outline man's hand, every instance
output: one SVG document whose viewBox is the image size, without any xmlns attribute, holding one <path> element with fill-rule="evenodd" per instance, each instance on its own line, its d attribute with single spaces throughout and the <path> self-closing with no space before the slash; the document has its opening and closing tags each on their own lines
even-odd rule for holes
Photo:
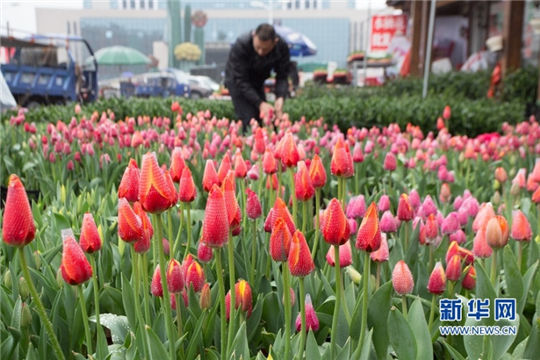
<svg viewBox="0 0 540 360">
<path fill-rule="evenodd" d="M 282 97 L 278 97 L 280 98 L 277 98 L 274 105 L 275 107 L 276 115 L 276 119 L 281 119 L 283 115 L 283 110 L 284 98 Z"/>
<path fill-rule="evenodd" d="M 262 102 L 259 106 L 260 115 L 261 119 L 265 119 L 273 117 L 274 109 L 274 107 L 268 103 L 266 102 Z"/>
</svg>

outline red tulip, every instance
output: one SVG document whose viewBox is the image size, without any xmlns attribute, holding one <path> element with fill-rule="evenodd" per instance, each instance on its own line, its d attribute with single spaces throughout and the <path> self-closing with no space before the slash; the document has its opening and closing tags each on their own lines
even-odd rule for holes
<svg viewBox="0 0 540 360">
<path fill-rule="evenodd" d="M 326 182 L 326 171 L 319 156 L 315 154 L 311 162 L 309 169 L 309 174 L 311 178 L 313 186 L 316 188 L 320 188 L 324 186 Z"/>
<path fill-rule="evenodd" d="M 236 177 L 239 178 L 245 178 L 247 173 L 247 167 L 246 163 L 243 158 L 240 149 L 237 149 L 237 150 L 234 157 L 234 172 Z"/>
<path fill-rule="evenodd" d="M 252 308 L 252 294 L 250 286 L 248 282 L 242 279 L 235 284 L 235 296 L 236 308 L 240 308 L 243 311 L 247 313 L 247 317 L 251 316 Z"/>
<path fill-rule="evenodd" d="M 297 172 L 295 175 L 295 190 L 296 198 L 301 201 L 306 201 L 312 198 L 315 192 L 315 189 L 313 185 L 307 168 L 304 161 L 300 161 L 297 163 L 298 167 Z"/>
<path fill-rule="evenodd" d="M 70 229 L 66 234 L 64 229 L 62 236 L 63 236 L 63 251 L 60 269 L 61 269 L 62 276 L 67 283 L 71 285 L 78 285 L 83 283 L 92 277 L 92 268 L 85 256 L 83 251 L 79 245 L 74 239 L 73 234 Z"/>
<path fill-rule="evenodd" d="M 273 207 L 270 211 L 268 215 L 267 219 L 265 223 L 265 231 L 270 232 L 274 225 L 276 220 L 280 217 L 284 220 L 291 234 L 294 234 L 296 228 L 291 215 L 284 201 L 279 197 L 277 197 Z"/>
<path fill-rule="evenodd" d="M 167 171 L 162 170 L 158 165 L 155 153 L 148 153 L 143 156 L 139 191 L 140 201 L 144 210 L 151 213 L 160 213 L 175 205 L 177 201 L 177 196 L 175 188 L 171 178 Z"/>
<path fill-rule="evenodd" d="M 370 252 L 377 250 L 380 246 L 381 242 L 381 235 L 376 205 L 373 201 L 370 206 L 369 206 L 357 232 L 357 236 L 356 247 L 359 249 Z"/>
<path fill-rule="evenodd" d="M 512 238 L 518 241 L 530 241 L 532 237 L 532 233 L 531 226 L 527 218 L 521 210 L 513 210 L 513 216 L 511 234 Z"/>
<path fill-rule="evenodd" d="M 212 188 L 214 184 L 220 184 L 220 182 L 214 165 L 214 161 L 210 159 L 209 158 L 206 162 L 202 183 L 204 191 L 205 191 L 209 192 Z"/>
<path fill-rule="evenodd" d="M 197 192 L 193 179 L 192 174 L 188 166 L 184 166 L 180 180 L 178 193 L 179 195 L 179 200 L 182 202 L 191 202 L 196 198 Z"/>
<path fill-rule="evenodd" d="M 246 190 L 247 197 L 246 204 L 246 210 L 248 218 L 252 219 L 256 219 L 261 216 L 262 212 L 261 204 L 257 195 L 255 192 L 248 188 Z"/>
<path fill-rule="evenodd" d="M 306 327 L 306 331 L 309 331 L 310 329 L 315 332 L 319 329 L 319 321 L 315 311 L 313 307 L 310 295 L 306 293 L 305 305 Z M 301 314 L 299 313 L 295 323 L 296 329 L 298 332 L 301 331 Z"/>
<path fill-rule="evenodd" d="M 398 205 L 397 214 L 398 219 L 401 221 L 409 221 L 413 219 L 414 217 L 414 212 L 407 195 L 407 194 L 402 193 L 400 197 Z"/>
<path fill-rule="evenodd" d="M 268 175 L 273 174 L 277 172 L 277 163 L 275 158 L 273 154 L 267 149 L 264 154 L 263 156 L 262 163 L 264 173 Z"/>
<path fill-rule="evenodd" d="M 36 229 L 34 224 L 32 212 L 30 206 L 24 186 L 18 177 L 12 174 L 9 179 L 7 194 L 5 205 L 3 218 L 2 233 L 3 241 L 7 244 L 12 246 L 21 247 L 26 245 L 34 239 Z"/>
<path fill-rule="evenodd" d="M 184 285 L 184 277 L 181 270 L 181 264 L 175 259 L 170 260 L 168 265 L 166 274 L 167 282 L 167 287 L 170 293 L 179 293 L 183 289 Z"/>
<path fill-rule="evenodd" d="M 186 165 L 183 157 L 182 148 L 178 147 L 175 147 L 171 155 L 171 159 L 169 171 L 174 182 L 179 183 L 182 175 L 183 170 Z"/>
<path fill-rule="evenodd" d="M 331 173 L 336 176 L 341 177 L 350 177 L 354 175 L 354 166 L 351 154 L 348 145 L 340 137 L 334 147 L 331 162 Z"/>
<path fill-rule="evenodd" d="M 476 273 L 475 269 L 473 265 L 468 265 L 464 270 L 465 274 L 463 278 L 462 283 L 463 288 L 470 290 L 474 289 L 476 284 Z"/>
<path fill-rule="evenodd" d="M 162 288 L 160 269 L 159 265 L 157 265 L 153 275 L 152 277 L 151 286 L 151 292 L 154 296 L 158 297 L 162 297 L 163 295 L 163 286 Z"/>
<path fill-rule="evenodd" d="M 207 246 L 204 242 L 200 241 L 198 247 L 197 253 L 197 257 L 201 262 L 205 263 L 209 262 L 212 258 L 213 254 L 212 248 Z"/>
<path fill-rule="evenodd" d="M 296 230 L 292 238 L 289 255 L 288 261 L 290 270 L 292 275 L 301 277 L 309 275 L 313 271 L 315 267 L 313 260 L 311 256 L 310 250 L 303 234 L 300 230 Z"/>
<path fill-rule="evenodd" d="M 102 242 L 96 225 L 93 217 L 91 213 L 85 213 L 83 217 L 83 221 L 81 229 L 81 233 L 79 242 L 81 247 L 84 252 L 88 253 L 92 253 L 99 250 L 102 246 Z"/>
<path fill-rule="evenodd" d="M 228 241 L 229 224 L 225 199 L 223 192 L 215 183 L 208 196 L 206 205 L 202 231 L 202 241 L 211 247 L 221 247 Z"/>
<path fill-rule="evenodd" d="M 451 115 L 451 111 L 450 106 L 446 105 L 443 111 L 443 117 L 446 121 L 447 120 L 449 119 Z"/>
<path fill-rule="evenodd" d="M 143 253 L 149 250 L 153 233 L 153 227 L 151 223 L 147 213 L 143 209 L 139 202 L 136 202 L 133 207 L 134 213 L 141 219 L 142 227 L 142 234 L 139 240 L 135 241 L 133 245 L 135 252 L 139 253 Z M 167 255 L 169 246 L 166 239 L 162 239 L 163 242 L 167 242 L 166 247 L 164 244 L 164 251 Z"/>
<path fill-rule="evenodd" d="M 270 238 L 269 244 L 270 248 L 269 251 L 271 256 L 274 261 L 287 261 L 290 249 L 291 235 L 287 226 L 283 218 L 279 218 L 275 221 Z"/>
<path fill-rule="evenodd" d="M 133 202 L 138 201 L 139 197 L 139 192 L 140 172 L 134 159 L 130 159 L 128 166 L 125 170 L 120 183 L 118 190 L 118 198 L 126 198 L 129 202 Z"/>
<path fill-rule="evenodd" d="M 321 232 L 326 242 L 332 245 L 342 245 L 348 241 L 350 234 L 350 230 L 348 222 L 340 202 L 334 197 L 330 202 L 324 213 L 324 221 L 321 225 Z"/>
<path fill-rule="evenodd" d="M 396 169 L 397 165 L 397 160 L 395 156 L 392 152 L 387 152 L 384 161 L 384 169 L 388 171 L 393 171 Z"/>
<path fill-rule="evenodd" d="M 531 199 L 534 203 L 539 204 L 540 204 L 540 185 L 534 192 L 531 197 Z"/>
<path fill-rule="evenodd" d="M 222 159 L 217 174 L 220 186 L 221 184 L 222 186 L 224 180 L 232 166 L 231 160 L 229 155 L 227 151 Z"/>
<path fill-rule="evenodd" d="M 339 266 L 342 268 L 346 267 L 352 264 L 352 251 L 350 242 L 346 241 L 344 244 L 339 246 Z M 329 265 L 333 267 L 335 266 L 335 252 L 334 247 L 331 246 L 328 251 L 326 255 L 326 259 Z"/>
<path fill-rule="evenodd" d="M 299 160 L 299 155 L 297 147 L 291 132 L 287 132 L 282 141 L 282 146 L 283 146 L 281 154 L 281 159 L 282 163 L 285 168 L 292 167 L 296 166 L 296 165 Z"/>
<path fill-rule="evenodd" d="M 187 288 L 192 287 L 195 292 L 200 292 L 206 280 L 203 268 L 201 266 L 198 262 L 194 261 L 187 267 L 185 274 L 185 284 Z"/>
<path fill-rule="evenodd" d="M 259 154 L 263 154 L 265 151 L 265 142 L 264 138 L 263 129 L 261 128 L 257 128 L 254 135 L 254 150 Z"/>
<path fill-rule="evenodd" d="M 240 224 L 241 220 L 241 215 L 235 192 L 235 183 L 234 172 L 230 171 L 222 181 L 222 186 L 229 224 L 230 228 L 236 228 Z"/>
<path fill-rule="evenodd" d="M 142 221 L 140 217 L 136 214 L 128 202 L 125 198 L 120 198 L 118 206 L 118 232 L 120 237 L 123 241 L 130 242 L 134 242 L 140 240 L 144 235 L 144 231 Z"/>
<path fill-rule="evenodd" d="M 441 262 L 437 262 L 429 278 L 427 288 L 430 293 L 438 295 L 444 293 L 446 285 L 446 275 L 443 267 Z"/>
<path fill-rule="evenodd" d="M 405 261 L 400 260 L 395 266 L 392 273 L 392 283 L 395 291 L 400 295 L 405 295 L 411 293 L 413 289 L 414 285 L 414 280 L 409 268 Z"/>
</svg>

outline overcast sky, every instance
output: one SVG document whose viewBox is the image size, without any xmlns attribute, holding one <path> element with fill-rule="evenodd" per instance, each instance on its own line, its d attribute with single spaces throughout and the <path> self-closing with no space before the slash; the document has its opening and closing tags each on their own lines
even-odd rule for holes
<svg viewBox="0 0 540 360">
<path fill-rule="evenodd" d="M 35 33 L 36 27 L 35 8 L 42 7 L 65 8 L 82 8 L 82 0 L 21 0 L 17 1 L 11 0 L 0 0 L 0 19 L 1 33 L 5 35 L 8 22 L 11 30 L 18 30 L 26 32 Z M 385 7 L 385 0 L 356 0 L 357 8 L 367 8 L 370 3 L 373 10 L 380 9 Z M 109 0 L 93 0 L 94 3 L 98 1 L 109 2 Z M 190 1 L 183 0 L 182 3 L 186 3 Z M 347 1 L 345 0 L 331 0 L 334 1 Z"/>
</svg>

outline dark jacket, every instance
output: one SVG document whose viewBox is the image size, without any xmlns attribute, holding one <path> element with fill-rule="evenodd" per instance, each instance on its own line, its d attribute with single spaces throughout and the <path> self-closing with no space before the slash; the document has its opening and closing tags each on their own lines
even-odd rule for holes
<svg viewBox="0 0 540 360">
<path fill-rule="evenodd" d="M 276 97 L 286 97 L 288 90 L 288 76 L 290 56 L 288 46 L 284 40 L 280 38 L 278 42 L 271 52 L 263 57 L 259 56 L 254 50 L 252 40 L 252 33 L 250 32 L 240 36 L 231 48 L 225 70 L 226 75 L 225 79 L 225 83 L 227 87 L 241 93 L 248 101 L 258 108 L 259 104 L 264 101 L 258 94 L 264 86 L 264 82 L 270 75 L 272 68 L 276 73 L 276 83 L 275 87 Z"/>
</svg>

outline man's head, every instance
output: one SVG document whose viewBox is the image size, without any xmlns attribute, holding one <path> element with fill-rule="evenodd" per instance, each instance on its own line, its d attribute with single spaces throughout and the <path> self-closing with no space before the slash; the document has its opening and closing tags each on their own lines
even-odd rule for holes
<svg viewBox="0 0 540 360">
<path fill-rule="evenodd" d="M 265 56 L 272 51 L 279 39 L 276 35 L 275 30 L 273 26 L 269 24 L 260 24 L 252 34 L 253 46 L 256 52 L 260 56 Z"/>
</svg>

